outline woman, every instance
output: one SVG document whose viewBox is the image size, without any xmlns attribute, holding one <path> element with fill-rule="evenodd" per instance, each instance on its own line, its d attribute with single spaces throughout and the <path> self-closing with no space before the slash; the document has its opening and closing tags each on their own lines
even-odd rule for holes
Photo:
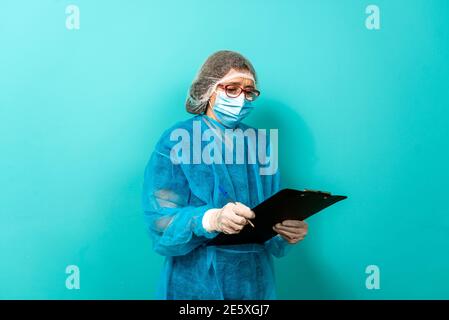
<svg viewBox="0 0 449 320">
<path fill-rule="evenodd" d="M 266 175 L 260 175 L 260 163 L 226 163 L 222 161 L 207 161 L 199 157 L 207 142 L 201 140 L 201 149 L 183 142 L 186 159 L 196 158 L 189 162 L 179 162 L 179 153 L 175 151 L 179 139 L 173 139 L 179 132 L 194 135 L 195 125 L 200 129 L 231 133 L 251 128 L 240 122 L 254 109 L 253 102 L 258 96 L 256 73 L 251 63 L 239 53 L 228 51 L 220 51 L 208 57 L 191 86 L 185 108 L 195 116 L 168 129 L 159 140 L 146 167 L 142 200 L 145 213 L 145 220 L 156 252 L 166 257 L 159 294 L 159 299 L 274 299 L 276 295 L 272 256 L 283 257 L 291 246 L 302 240 L 307 233 L 307 224 L 301 221 L 289 220 L 272 227 L 279 234 L 263 244 L 252 244 L 225 246 L 207 246 L 207 242 L 221 233 L 236 234 L 256 216 L 250 209 L 279 190 L 279 171 Z M 226 143 L 226 138 L 217 139 L 218 143 Z M 214 153 L 214 157 L 225 157 L 224 154 Z M 245 145 L 252 143 L 245 140 Z"/>
</svg>

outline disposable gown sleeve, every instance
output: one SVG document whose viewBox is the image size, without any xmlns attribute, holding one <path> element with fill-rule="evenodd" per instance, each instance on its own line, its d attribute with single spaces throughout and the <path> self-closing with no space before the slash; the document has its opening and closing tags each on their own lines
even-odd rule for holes
<svg viewBox="0 0 449 320">
<path fill-rule="evenodd" d="M 282 237 L 283 236 L 277 235 L 265 242 L 265 246 L 268 251 L 269 252 L 274 256 L 278 258 L 285 256 L 291 249 L 294 245 L 289 243 Z"/>
<path fill-rule="evenodd" d="M 277 235 L 272 238 L 266 241 L 264 245 L 265 245 L 266 250 L 274 256 L 278 258 L 285 256 L 289 252 L 294 245 L 289 243 L 281 236 Z M 271 194 L 277 193 L 280 189 L 280 173 L 279 168 L 275 174 L 274 174 L 272 182 L 272 190 Z"/>
<path fill-rule="evenodd" d="M 202 219 L 206 211 L 213 207 L 204 203 L 200 203 L 196 197 L 195 206 L 189 201 L 192 197 L 188 182 L 180 164 L 173 164 L 167 150 L 156 149 L 152 154 L 150 159 L 145 169 L 142 198 L 146 228 L 152 239 L 154 250 L 158 253 L 165 256 L 174 256 L 185 255 L 208 240 L 216 236 L 219 232 L 209 232 L 205 230 L 202 224 Z"/>
</svg>

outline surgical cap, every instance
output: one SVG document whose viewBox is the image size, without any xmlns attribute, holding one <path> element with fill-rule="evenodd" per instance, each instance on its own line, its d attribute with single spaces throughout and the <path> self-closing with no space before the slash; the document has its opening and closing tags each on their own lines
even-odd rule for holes
<svg viewBox="0 0 449 320">
<path fill-rule="evenodd" d="M 232 69 L 239 71 L 247 71 L 252 75 L 250 78 L 257 82 L 256 73 L 250 61 L 240 54 L 234 51 L 222 50 L 211 55 L 205 62 L 199 71 L 190 88 L 186 102 L 186 109 L 189 113 L 196 114 L 200 114 L 206 111 L 208 102 L 216 87 L 230 71 Z"/>
</svg>

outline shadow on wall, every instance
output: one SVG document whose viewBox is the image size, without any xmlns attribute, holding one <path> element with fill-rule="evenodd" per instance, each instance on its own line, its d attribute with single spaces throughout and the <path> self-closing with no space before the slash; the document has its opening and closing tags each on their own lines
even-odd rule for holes
<svg viewBox="0 0 449 320">
<path fill-rule="evenodd" d="M 289 254 L 281 259 L 277 259 L 275 264 L 278 293 L 278 299 L 297 299 L 301 300 L 316 299 L 353 299 L 355 294 L 346 280 L 342 277 L 341 273 L 336 274 L 334 269 L 330 266 L 325 264 L 327 260 L 318 258 L 317 254 L 321 244 L 320 240 L 315 237 L 308 237 L 304 242 L 299 244 L 291 250 Z"/>
<path fill-rule="evenodd" d="M 306 123 L 295 109 L 300 109 L 300 107 L 293 108 L 284 104 L 279 101 L 270 99 L 266 100 L 261 100 L 255 111 L 251 115 L 251 124 L 258 128 L 265 128 L 278 129 L 279 147 L 279 166 L 281 171 L 282 187 L 302 188 L 307 187 L 308 181 L 318 174 L 314 172 L 317 161 L 315 146 L 315 141 L 311 130 Z"/>
<path fill-rule="evenodd" d="M 256 111 L 251 116 L 251 124 L 258 128 L 271 128 L 279 130 L 279 164 L 281 172 L 281 186 L 301 189 L 310 187 L 319 175 L 315 167 L 318 160 L 313 132 L 299 113 L 300 107 L 291 107 L 279 101 L 270 99 L 266 100 L 261 100 Z M 299 244 L 292 249 L 287 256 L 280 259 L 275 259 L 278 294 L 278 299 L 335 299 L 348 294 L 348 288 L 340 281 L 333 276 L 330 268 L 324 265 L 325 261 L 316 254 L 324 245 L 318 236 L 308 238 L 306 242 Z M 319 235 L 319 230 L 315 229 L 313 233 Z M 319 228 L 319 223 L 314 226 Z"/>
</svg>

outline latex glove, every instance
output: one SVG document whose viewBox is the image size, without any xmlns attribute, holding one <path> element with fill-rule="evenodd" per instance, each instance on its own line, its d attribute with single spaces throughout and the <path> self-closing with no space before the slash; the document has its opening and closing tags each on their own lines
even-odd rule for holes
<svg viewBox="0 0 449 320">
<path fill-rule="evenodd" d="M 295 244 L 304 239 L 308 232 L 308 226 L 306 222 L 298 220 L 285 220 L 281 223 L 277 223 L 274 227 L 273 225 L 273 230 L 282 236 L 285 240 L 291 244 Z"/>
<path fill-rule="evenodd" d="M 202 222 L 205 229 L 210 232 L 215 231 L 222 232 L 228 234 L 235 234 L 239 233 L 246 224 L 248 224 L 248 219 L 253 219 L 255 216 L 254 212 L 248 207 L 241 203 L 237 202 L 235 203 L 230 203 L 226 204 L 223 208 L 219 209 L 210 209 L 204 214 Z"/>
</svg>

